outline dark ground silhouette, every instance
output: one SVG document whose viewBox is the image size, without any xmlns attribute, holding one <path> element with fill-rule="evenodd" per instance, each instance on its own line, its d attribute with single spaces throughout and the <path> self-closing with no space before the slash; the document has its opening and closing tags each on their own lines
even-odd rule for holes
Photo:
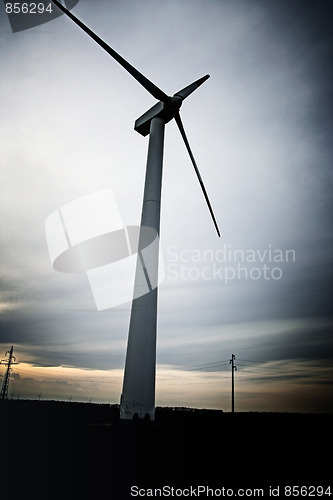
<svg viewBox="0 0 333 500">
<path fill-rule="evenodd" d="M 220 411 L 161 408 L 157 408 L 155 423 L 139 422 L 119 423 L 119 406 L 49 401 L 0 400 L 1 452 L 0 474 L 1 480 L 0 491 L 11 493 L 11 498 L 28 499 L 32 498 L 83 499 L 131 499 L 130 486 L 136 485 L 142 488 L 161 488 L 165 485 L 176 488 L 204 485 L 214 488 L 266 488 L 278 485 L 327 485 L 332 477 L 330 459 L 333 415 L 273 413 L 224 413 Z"/>
</svg>

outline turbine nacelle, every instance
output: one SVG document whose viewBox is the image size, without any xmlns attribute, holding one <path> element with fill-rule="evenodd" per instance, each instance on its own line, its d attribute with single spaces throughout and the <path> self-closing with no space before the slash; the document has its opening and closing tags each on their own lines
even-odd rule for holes
<svg viewBox="0 0 333 500">
<path fill-rule="evenodd" d="M 140 117 L 135 121 L 134 129 L 143 136 L 147 136 L 149 133 L 151 120 L 156 117 L 160 117 L 167 123 L 177 116 L 184 99 L 186 98 L 203 83 L 209 78 L 209 74 L 196 81 L 177 92 L 171 97 L 167 96 L 167 98 L 159 101 Z"/>
<path fill-rule="evenodd" d="M 163 119 L 166 124 L 175 117 L 179 110 L 182 104 L 183 99 L 178 96 L 174 96 L 170 97 L 168 102 L 164 102 L 160 101 L 153 106 L 151 108 L 135 121 L 134 129 L 139 133 L 144 136 L 148 135 L 150 131 L 150 125 L 152 118 L 159 117 Z"/>
</svg>

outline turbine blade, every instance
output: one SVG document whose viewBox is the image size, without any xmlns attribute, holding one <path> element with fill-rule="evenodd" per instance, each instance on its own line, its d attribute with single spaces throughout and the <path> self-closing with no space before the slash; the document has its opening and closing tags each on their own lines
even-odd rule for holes
<svg viewBox="0 0 333 500">
<path fill-rule="evenodd" d="M 115 51 L 105 42 L 77 18 L 58 1 L 56 0 L 52 0 L 53 3 L 71 19 L 87 34 L 110 55 L 126 70 L 155 98 L 164 102 L 169 102 L 169 97 L 165 93 L 149 80 L 121 56 Z"/>
<path fill-rule="evenodd" d="M 220 232 L 214 215 L 213 210 L 211 205 L 204 185 L 196 163 L 188 141 L 185 132 L 181 119 L 180 115 L 178 112 L 175 116 L 175 119 L 183 139 L 188 152 L 198 179 L 203 193 L 209 210 L 215 227 L 218 235 L 220 238 Z"/>
<path fill-rule="evenodd" d="M 174 96 L 178 96 L 184 99 L 187 97 L 201 85 L 211 76 L 209 75 L 208 74 L 194 82 L 176 93 Z"/>
</svg>

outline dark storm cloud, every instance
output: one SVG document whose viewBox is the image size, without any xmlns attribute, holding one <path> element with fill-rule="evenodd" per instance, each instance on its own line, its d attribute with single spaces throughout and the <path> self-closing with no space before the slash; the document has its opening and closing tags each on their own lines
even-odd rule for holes
<svg viewBox="0 0 333 500">
<path fill-rule="evenodd" d="M 122 368 L 125 354 L 126 332 L 128 325 L 128 311 L 113 314 L 101 315 L 94 311 L 85 310 L 80 312 L 70 311 L 60 311 L 42 315 L 31 311 L 18 313 L 13 311 L 5 313 L 0 324 L 1 331 L 0 338 L 0 345 L 6 350 L 6 345 L 15 345 L 16 354 L 20 360 L 41 366 L 58 366 L 62 365 L 85 368 L 98 369 Z"/>
<path fill-rule="evenodd" d="M 271 335 L 263 338 L 254 336 L 251 342 L 236 342 L 235 346 L 241 358 L 244 351 L 253 357 L 257 360 L 266 361 L 276 361 L 280 359 L 328 359 L 333 360 L 332 336 L 332 322 L 328 321 L 321 324 L 312 318 L 306 319 L 305 317 L 304 326 L 300 325 L 293 331 L 282 332 L 276 331 L 275 335 Z"/>
</svg>

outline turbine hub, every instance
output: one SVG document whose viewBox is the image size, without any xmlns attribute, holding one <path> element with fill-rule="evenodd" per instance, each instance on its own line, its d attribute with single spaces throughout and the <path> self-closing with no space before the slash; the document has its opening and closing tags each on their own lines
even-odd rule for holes
<svg viewBox="0 0 333 500">
<path fill-rule="evenodd" d="M 175 95 L 170 98 L 170 103 L 169 101 L 170 106 L 174 109 L 180 109 L 183 100 L 182 97 L 178 96 L 179 95 Z"/>
</svg>

